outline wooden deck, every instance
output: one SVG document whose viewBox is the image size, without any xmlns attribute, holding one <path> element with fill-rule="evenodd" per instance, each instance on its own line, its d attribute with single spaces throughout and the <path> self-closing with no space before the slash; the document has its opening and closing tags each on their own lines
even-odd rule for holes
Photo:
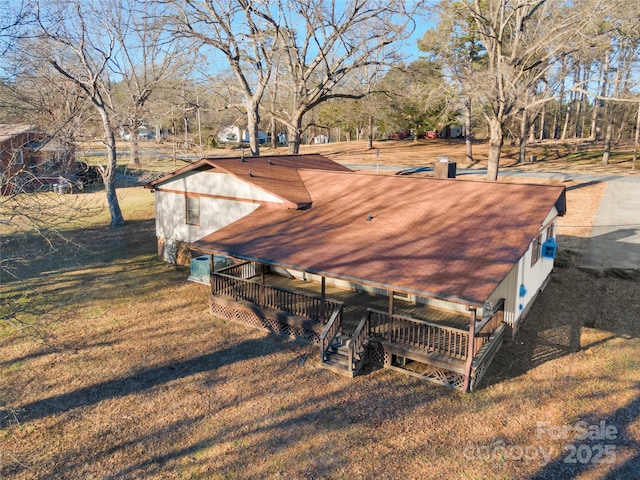
<svg viewBox="0 0 640 480">
<path fill-rule="evenodd" d="M 325 288 L 325 294 L 327 298 L 336 300 L 345 303 L 342 318 L 343 330 L 347 335 L 353 332 L 369 307 L 383 311 L 388 311 L 388 297 L 365 294 L 327 284 Z M 463 329 L 469 329 L 470 315 L 459 314 L 405 301 L 395 297 L 394 302 L 394 314 L 405 316 Z M 319 295 L 321 294 L 321 284 L 317 282 L 294 279 L 275 274 L 267 274 L 264 279 L 267 285 Z"/>
<path fill-rule="evenodd" d="M 258 328 L 316 342 L 320 347 L 320 363 L 325 368 L 352 377 L 366 365 L 397 369 L 424 379 L 465 391 L 474 389 L 501 344 L 505 328 L 503 324 L 504 302 L 499 302 L 490 313 L 479 319 L 475 308 L 464 314 L 413 303 L 397 297 L 393 298 L 393 314 L 389 314 L 389 298 L 325 284 L 324 298 L 322 295 L 322 283 L 302 280 L 271 273 L 262 265 L 244 262 L 211 274 L 210 310 L 214 315 Z M 420 364 L 419 369 L 412 368 L 412 363 Z"/>
</svg>

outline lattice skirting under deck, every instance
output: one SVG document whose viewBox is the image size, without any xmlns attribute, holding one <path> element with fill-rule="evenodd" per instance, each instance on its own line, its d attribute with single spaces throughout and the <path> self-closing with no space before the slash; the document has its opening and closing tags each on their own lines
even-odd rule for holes
<svg viewBox="0 0 640 480">
<path fill-rule="evenodd" d="M 368 363 L 374 367 L 381 368 L 388 368 L 435 383 L 459 390 L 463 390 L 465 377 L 463 374 L 436 367 L 431 365 L 420 363 L 420 371 L 410 370 L 401 366 L 392 365 L 390 353 L 385 351 L 383 346 L 376 342 L 370 342 L 367 348 L 367 357 Z"/>
<path fill-rule="evenodd" d="M 462 390 L 464 389 L 465 376 L 462 374 L 439 368 L 429 365 L 425 365 L 424 370 L 420 372 L 422 377 L 426 380 L 442 385 L 450 387 L 455 389 Z"/>
<path fill-rule="evenodd" d="M 385 364 L 389 363 L 389 355 L 379 343 L 372 342 L 367 345 L 366 351 L 366 355 L 367 363 L 373 367 L 378 368 L 383 368 Z"/>
<path fill-rule="evenodd" d="M 478 385 L 482 379 L 488 368 L 500 349 L 495 347 L 490 354 L 484 358 L 481 364 L 476 368 L 471 380 L 470 389 L 471 391 L 475 390 Z M 502 343 L 502 337 L 498 340 Z"/>
<path fill-rule="evenodd" d="M 210 313 L 216 317 L 242 324 L 253 328 L 257 328 L 283 336 L 311 342 L 315 343 L 319 343 L 319 336 L 316 332 L 307 330 L 272 319 L 244 309 L 221 304 L 213 300 L 210 303 Z"/>
</svg>

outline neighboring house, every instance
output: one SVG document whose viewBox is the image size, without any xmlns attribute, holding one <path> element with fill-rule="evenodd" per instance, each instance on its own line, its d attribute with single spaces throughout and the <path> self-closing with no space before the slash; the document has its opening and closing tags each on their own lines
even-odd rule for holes
<svg viewBox="0 0 640 480">
<path fill-rule="evenodd" d="M 249 135 L 249 131 L 234 125 L 225 127 L 218 135 L 218 140 L 223 143 L 248 143 L 250 140 Z M 268 134 L 264 131 L 258 131 L 258 139 L 259 143 L 266 143 L 268 139 Z"/>
<path fill-rule="evenodd" d="M 460 138 L 464 136 L 463 133 L 464 130 L 462 125 L 458 124 L 452 124 L 447 126 L 439 132 L 439 138 Z"/>
<path fill-rule="evenodd" d="M 71 172 L 75 172 L 75 158 L 73 146 L 47 136 L 36 127 L 32 125 L 14 125 L 0 124 L 0 173 L 2 177 L 2 194 L 14 190 L 19 182 L 20 188 L 26 190 L 35 190 L 47 185 L 50 179 L 56 178 L 61 175 L 66 176 Z"/>
<path fill-rule="evenodd" d="M 37 165 L 40 161 L 40 157 L 28 146 L 41 137 L 41 135 L 36 127 L 32 125 L 14 125 L 0 124 L 0 157 L 2 173 L 7 176 L 11 176 L 31 165 Z"/>
<path fill-rule="evenodd" d="M 146 125 L 140 125 L 138 128 L 138 140 L 149 140 L 154 138 L 155 134 L 152 128 Z M 125 141 L 131 141 L 131 134 L 128 129 L 124 127 L 120 127 L 119 132 L 119 136 Z"/>
<path fill-rule="evenodd" d="M 188 248 L 205 255 L 231 257 L 237 264 L 210 273 L 212 290 L 210 301 L 212 314 L 261 328 L 316 340 L 321 345 L 321 365 L 352 377 L 366 363 L 392 368 L 467 391 L 474 388 L 496 353 L 507 330 L 514 335 L 539 291 L 544 287 L 554 264 L 556 217 L 565 213 L 565 190 L 563 186 L 510 184 L 355 173 L 319 155 L 236 158 L 206 158 L 149 184 L 156 194 L 156 223 L 160 254 L 169 261 L 189 261 Z M 330 299 L 345 292 L 342 302 Z M 314 287 L 315 295 L 302 291 Z"/>
</svg>

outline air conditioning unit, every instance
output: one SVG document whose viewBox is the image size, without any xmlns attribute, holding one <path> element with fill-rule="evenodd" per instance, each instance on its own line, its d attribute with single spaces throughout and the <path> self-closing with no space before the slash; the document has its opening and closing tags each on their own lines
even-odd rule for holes
<svg viewBox="0 0 640 480">
<path fill-rule="evenodd" d="M 207 255 L 203 255 L 193 258 L 192 258 L 190 266 L 190 275 L 187 279 L 191 281 L 207 284 L 210 284 L 210 257 Z M 214 255 L 214 272 L 234 264 L 231 258 L 222 256 Z"/>
<path fill-rule="evenodd" d="M 208 284 L 210 283 L 210 259 L 208 255 L 203 255 L 191 259 L 190 271 L 190 275 L 188 280 L 191 281 Z"/>
</svg>

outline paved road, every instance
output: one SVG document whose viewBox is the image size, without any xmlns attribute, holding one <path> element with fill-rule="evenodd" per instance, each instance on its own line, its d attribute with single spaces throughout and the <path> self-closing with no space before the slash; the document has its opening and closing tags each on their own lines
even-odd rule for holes
<svg viewBox="0 0 640 480">
<path fill-rule="evenodd" d="M 624 179 L 615 179 L 608 181 L 606 189 L 598 210 L 587 248 L 583 255 L 581 267 L 603 273 L 614 274 L 624 277 L 640 278 L 640 178 L 632 177 L 624 177 Z"/>
<path fill-rule="evenodd" d="M 583 174 L 533 172 L 514 170 L 501 170 L 500 176 L 505 177 L 540 178 L 549 178 L 564 181 L 576 180 L 590 182 L 607 182 L 606 189 L 598 209 L 588 244 L 581 261 L 580 267 L 589 270 L 604 274 L 611 274 L 631 278 L 640 278 L 640 177 Z M 344 164 L 348 167 L 357 170 L 388 172 L 395 171 L 407 174 L 433 171 L 433 167 L 379 166 L 374 165 Z M 486 169 L 458 169 L 457 176 L 486 175 Z"/>
</svg>

